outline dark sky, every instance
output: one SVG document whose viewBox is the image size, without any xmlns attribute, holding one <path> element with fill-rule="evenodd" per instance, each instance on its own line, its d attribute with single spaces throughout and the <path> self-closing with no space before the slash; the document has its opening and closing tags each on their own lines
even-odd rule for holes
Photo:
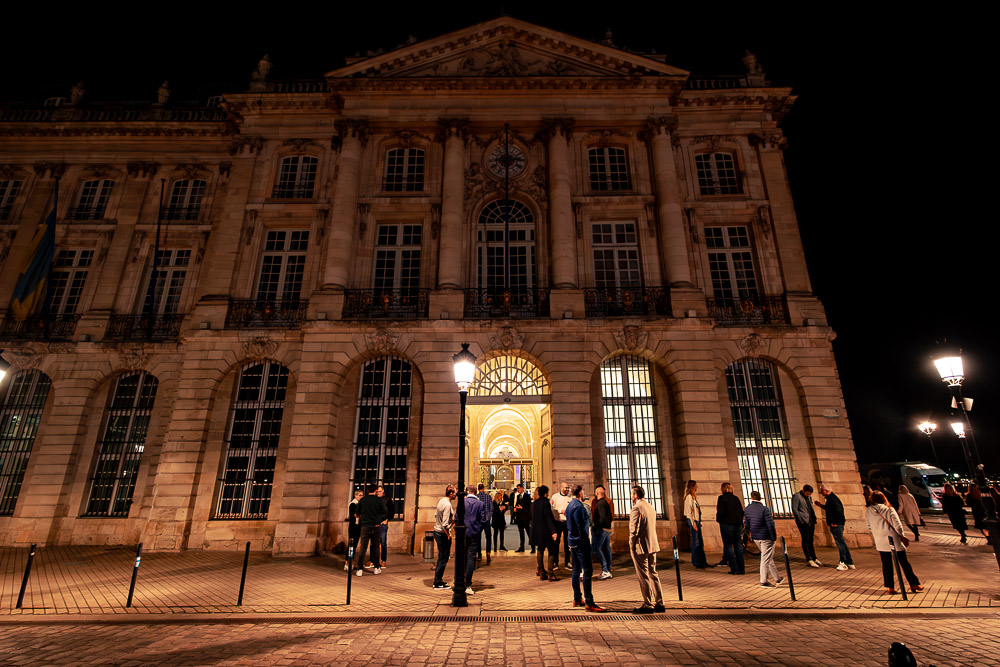
<svg viewBox="0 0 1000 667">
<path fill-rule="evenodd" d="M 984 287 L 995 283 L 992 272 L 995 212 L 978 204 L 996 165 L 984 159 L 994 141 L 982 99 L 994 86 L 982 63 L 995 62 L 985 16 L 953 13 L 918 14 L 915 6 L 872 10 L 876 3 L 853 6 L 746 4 L 753 9 L 728 9 L 717 2 L 700 11 L 676 10 L 667 3 L 640 10 L 625 10 L 631 3 L 605 3 L 603 9 L 578 10 L 579 4 L 535 2 L 496 3 L 332 3 L 326 8 L 301 4 L 175 6 L 150 15 L 141 3 L 72 9 L 5 7 L 6 36 L 0 50 L 5 68 L 0 100 L 68 96 L 69 86 L 82 78 L 92 99 L 153 99 L 159 82 L 169 79 L 176 101 L 243 89 L 261 54 L 269 52 L 274 63 L 271 78 L 318 78 L 359 50 L 395 47 L 412 34 L 422 40 L 498 16 L 502 8 L 510 15 L 593 40 L 612 28 L 616 45 L 668 54 L 668 63 L 701 74 L 741 74 L 744 48 L 753 50 L 773 84 L 792 86 L 800 98 L 783 125 L 790 144 L 785 154 L 814 289 L 824 303 L 838 338 L 834 344 L 859 461 L 930 457 L 925 437 L 912 428 L 918 419 L 934 415 L 945 428 L 949 396 L 927 357 L 936 340 L 945 338 L 964 347 L 967 373 L 966 394 L 976 399 L 973 421 L 982 458 L 994 475 L 1000 472 L 1000 453 L 992 443 L 1000 427 L 996 403 L 1000 396 L 994 372 L 1000 362 L 989 326 Z M 935 440 L 944 464 L 962 464 L 956 439 L 941 433 Z"/>
</svg>

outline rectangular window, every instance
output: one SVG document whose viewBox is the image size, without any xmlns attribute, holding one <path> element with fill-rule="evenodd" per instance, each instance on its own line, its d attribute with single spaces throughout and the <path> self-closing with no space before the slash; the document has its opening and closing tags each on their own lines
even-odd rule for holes
<svg viewBox="0 0 1000 667">
<path fill-rule="evenodd" d="M 386 167 L 384 183 L 384 190 L 388 192 L 422 192 L 424 187 L 424 150 L 415 148 L 399 148 L 388 151 L 386 158 Z"/>
<path fill-rule="evenodd" d="M 758 290 L 749 232 L 747 226 L 730 226 L 726 227 L 705 227 L 705 240 L 708 250 L 709 268 L 714 297 L 719 298 L 744 298 L 757 296 Z"/>
<path fill-rule="evenodd" d="M 12 211 L 14 202 L 19 192 L 22 182 L 21 180 L 2 180 L 0 183 L 0 220 L 8 220 Z"/>
<path fill-rule="evenodd" d="M 589 161 L 590 185 L 592 190 L 599 191 L 624 191 L 631 190 L 631 183 L 626 152 L 624 148 L 606 147 L 602 148 L 592 148 L 588 151 Z"/>
<path fill-rule="evenodd" d="M 592 231 L 592 242 L 594 258 L 595 286 L 599 289 L 608 289 L 640 287 L 642 283 L 636 227 L 635 222 L 623 222 L 619 223 L 594 223 Z"/>
<path fill-rule="evenodd" d="M 314 190 L 318 167 L 318 158 L 306 155 L 293 155 L 281 160 L 278 180 L 273 193 L 273 198 L 284 199 L 308 199 L 314 197 Z"/>
<path fill-rule="evenodd" d="M 738 175 L 734 155 L 730 153 L 717 152 L 699 154 L 695 156 L 700 195 L 718 195 L 741 194 L 742 190 Z"/>
<path fill-rule="evenodd" d="M 206 181 L 197 179 L 175 181 L 172 187 L 167 207 L 163 210 L 163 220 L 198 220 L 201 205 L 206 191 Z"/>
<path fill-rule="evenodd" d="M 110 199 L 110 195 L 115 181 L 104 179 L 86 181 L 82 184 L 76 204 L 69 212 L 67 218 L 73 220 L 100 220 L 104 219 L 107 207 Z"/>
<path fill-rule="evenodd" d="M 419 288 L 421 255 L 422 230 L 420 225 L 404 224 L 378 225 L 376 243 L 373 288 L 379 290 L 414 290 Z"/>
<path fill-rule="evenodd" d="M 191 255 L 191 250 L 178 250 L 171 249 L 158 251 L 157 263 L 158 267 L 156 272 L 155 293 L 149 293 L 155 287 L 151 276 L 143 305 L 143 314 L 147 314 L 151 311 L 157 315 L 172 315 L 177 313 L 179 309 L 181 296 Z"/>
<path fill-rule="evenodd" d="M 77 313 L 90 267 L 94 256 L 94 250 L 60 250 L 56 253 L 50 279 L 51 283 L 49 290 L 49 312 L 56 315 L 68 315 Z"/>
<path fill-rule="evenodd" d="M 295 301 L 299 299 L 303 280 L 309 232 L 305 230 L 269 230 L 266 237 L 256 295 L 257 301 Z"/>
</svg>

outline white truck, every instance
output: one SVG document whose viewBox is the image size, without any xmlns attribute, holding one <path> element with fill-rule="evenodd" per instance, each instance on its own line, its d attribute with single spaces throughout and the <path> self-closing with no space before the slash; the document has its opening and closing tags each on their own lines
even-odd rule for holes
<svg viewBox="0 0 1000 667">
<path fill-rule="evenodd" d="M 901 484 L 905 485 L 916 500 L 919 507 L 928 507 L 940 510 L 942 506 L 940 500 L 943 494 L 943 487 L 947 479 L 946 473 L 941 469 L 922 462 L 903 461 L 860 465 L 861 480 L 874 489 L 880 483 L 894 495 Z"/>
</svg>

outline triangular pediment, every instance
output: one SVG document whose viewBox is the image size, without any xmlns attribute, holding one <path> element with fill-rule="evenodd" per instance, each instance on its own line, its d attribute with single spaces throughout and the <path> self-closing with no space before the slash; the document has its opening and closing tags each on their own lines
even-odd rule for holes
<svg viewBox="0 0 1000 667">
<path fill-rule="evenodd" d="M 507 17 L 502 17 L 439 37 L 405 46 L 386 53 L 362 59 L 327 74 L 330 79 L 357 78 L 372 78 L 379 79 L 504 77 L 509 78 L 566 77 L 632 77 L 637 76 L 686 77 L 688 72 L 649 58 Z"/>
</svg>

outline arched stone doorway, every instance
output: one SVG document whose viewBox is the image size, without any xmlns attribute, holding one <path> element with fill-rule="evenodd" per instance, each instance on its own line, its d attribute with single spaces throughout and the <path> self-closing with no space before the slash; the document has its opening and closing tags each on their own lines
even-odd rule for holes
<svg viewBox="0 0 1000 667">
<path fill-rule="evenodd" d="M 482 483 L 487 489 L 510 491 L 518 484 L 524 484 L 527 489 L 551 482 L 551 446 L 551 398 L 547 381 L 538 367 L 525 359 L 511 355 L 500 355 L 489 359 L 479 365 L 476 377 L 469 391 L 467 412 L 469 460 L 468 479 L 474 483 Z"/>
</svg>

